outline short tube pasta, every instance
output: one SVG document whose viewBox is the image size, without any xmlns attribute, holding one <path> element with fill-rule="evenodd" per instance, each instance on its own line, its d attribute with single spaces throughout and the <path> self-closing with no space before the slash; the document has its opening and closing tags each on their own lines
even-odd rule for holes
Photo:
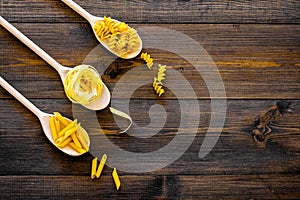
<svg viewBox="0 0 300 200">
<path fill-rule="evenodd" d="M 99 178 L 103 169 L 107 159 L 107 155 L 105 153 L 102 157 L 102 158 L 99 165 L 96 173 L 96 177 Z"/>
<path fill-rule="evenodd" d="M 68 145 L 74 149 L 76 151 L 81 154 L 87 153 L 85 152 L 87 151 L 81 148 L 78 148 L 74 143 L 73 141 L 68 144 Z"/>
<path fill-rule="evenodd" d="M 60 113 L 56 112 L 54 112 L 54 116 L 50 116 L 49 122 L 52 135 L 52 138 L 55 144 L 60 148 L 64 148 L 68 146 L 72 148 L 74 150 L 81 154 L 88 152 L 89 148 L 88 146 L 89 140 L 84 132 L 83 128 L 78 124 L 76 118 L 74 121 L 68 120 L 61 115 Z"/>
<path fill-rule="evenodd" d="M 115 183 L 117 191 L 118 190 L 119 190 L 121 183 L 118 175 L 117 172 L 116 168 L 115 167 L 112 173 L 113 179 Z"/>
<path fill-rule="evenodd" d="M 97 161 L 98 160 L 96 156 L 92 161 L 91 173 L 91 177 L 93 180 L 96 176 Z"/>
<path fill-rule="evenodd" d="M 55 124 L 55 118 L 54 117 L 50 117 L 50 129 L 52 134 L 52 138 L 54 142 L 57 140 L 57 132 Z"/>
<path fill-rule="evenodd" d="M 60 143 L 58 143 L 58 146 L 61 148 L 63 148 L 67 146 L 72 140 L 72 139 L 73 138 L 69 137 L 67 139 Z"/>
</svg>

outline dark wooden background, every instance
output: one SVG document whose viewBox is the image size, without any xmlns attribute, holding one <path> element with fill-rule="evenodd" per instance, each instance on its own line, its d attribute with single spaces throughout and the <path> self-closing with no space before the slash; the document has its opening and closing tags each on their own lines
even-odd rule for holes
<svg viewBox="0 0 300 200">
<path fill-rule="evenodd" d="M 176 30 L 186 34 L 201 44 L 211 56 L 218 68 L 225 84 L 227 99 L 227 116 L 221 137 L 211 153 L 203 159 L 198 158 L 199 148 L 209 124 L 210 114 L 210 97 L 205 85 L 192 85 L 196 89 L 201 111 L 201 117 L 199 131 L 193 143 L 183 156 L 172 164 L 160 170 L 148 173 L 136 174 L 119 171 L 122 184 L 120 191 L 116 191 L 111 176 L 112 168 L 106 167 L 100 180 L 90 180 L 91 154 L 75 158 L 63 154 L 49 143 L 43 133 L 38 119 L 2 88 L 0 88 L 0 199 L 198 199 L 300 199 L 300 23 L 300 2 L 295 0 L 280 1 L 276 0 L 262 1 L 223 0 L 210 1 L 206 0 L 136 1 L 75 0 L 91 14 L 99 16 L 110 16 L 128 23 L 135 28 L 155 26 Z M 9 21 L 62 64 L 66 66 L 75 66 L 82 63 L 85 57 L 98 43 L 88 23 L 63 3 L 56 0 L 0 0 L 0 15 Z M 42 110 L 49 113 L 59 111 L 68 117 L 72 118 L 71 103 L 66 99 L 58 73 L 2 27 L 0 27 L 0 75 L 4 78 Z M 255 143 L 250 136 L 254 118 L 266 108 L 272 105 L 279 100 L 290 100 L 295 113 L 282 116 L 275 122 L 269 139 L 264 146 Z M 179 59 L 174 62 L 174 55 L 168 52 L 161 52 L 154 49 L 143 49 L 153 55 L 157 62 L 171 65 L 182 70 L 182 74 L 189 80 L 195 79 L 192 68 Z M 163 130 L 168 134 L 143 144 L 143 148 L 150 151 L 169 138 L 174 137 L 177 123 L 167 125 Z M 110 112 L 106 109 L 96 113 L 107 132 L 113 132 L 118 130 Z M 109 138 L 120 146 L 134 151 L 141 145 L 138 139 L 119 142 L 123 138 L 113 135 Z M 150 123 L 146 113 L 142 104 L 135 109 L 131 109 L 132 118 L 142 124 Z M 156 98 L 152 90 L 139 90 L 134 96 L 133 101 L 140 102 L 150 101 Z M 170 111 L 176 112 L 176 99 L 166 95 L 155 102 L 168 101 Z M 141 60 L 137 58 L 127 61 L 119 61 L 121 66 L 132 67 L 141 64 Z M 124 71 L 114 80 L 107 76 L 102 77 L 111 90 Z"/>
</svg>

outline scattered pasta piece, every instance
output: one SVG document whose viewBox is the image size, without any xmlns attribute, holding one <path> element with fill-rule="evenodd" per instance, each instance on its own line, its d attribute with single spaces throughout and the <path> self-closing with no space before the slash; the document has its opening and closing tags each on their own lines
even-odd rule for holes
<svg viewBox="0 0 300 200">
<path fill-rule="evenodd" d="M 112 113 L 122 117 L 128 119 L 130 122 L 129 126 L 123 131 L 119 132 L 119 134 L 123 134 L 127 132 L 130 128 L 131 127 L 133 122 L 130 116 L 123 112 L 118 110 L 111 107 L 110 106 L 110 110 Z"/>
<path fill-rule="evenodd" d="M 96 176 L 97 161 L 98 160 L 96 156 L 92 161 L 91 173 L 91 177 L 93 180 Z"/>
<path fill-rule="evenodd" d="M 84 105 L 88 105 L 93 102 L 97 100 L 100 96 L 102 92 L 103 88 L 103 85 L 101 77 L 95 68 L 89 65 L 79 65 L 73 69 L 68 72 L 64 81 L 64 88 L 67 96 L 71 101 L 75 103 L 79 103 Z"/>
<path fill-rule="evenodd" d="M 146 53 L 142 53 L 141 56 L 142 59 L 146 62 L 148 69 L 151 69 L 153 65 L 153 60 L 150 55 L 151 54 Z"/>
<path fill-rule="evenodd" d="M 112 173 L 113 178 L 116 186 L 116 189 L 119 190 L 121 183 L 118 175 L 117 172 L 116 168 L 115 167 Z"/>
<path fill-rule="evenodd" d="M 159 96 L 159 97 L 165 92 L 163 88 L 163 86 L 156 82 L 153 82 L 153 87 L 156 92 Z"/>
<path fill-rule="evenodd" d="M 104 167 L 105 163 L 107 159 L 107 155 L 105 153 L 102 157 L 102 158 L 99 165 L 96 173 L 96 177 L 99 178 Z"/>
<path fill-rule="evenodd" d="M 97 21 L 93 27 L 95 32 L 98 37 L 98 39 L 106 44 L 111 51 L 118 55 L 122 58 L 126 58 L 126 56 L 138 50 L 141 43 L 140 39 L 137 34 L 135 29 L 129 27 L 126 23 L 122 22 L 118 22 L 110 18 L 105 16 L 103 20 L 101 21 Z"/>
<path fill-rule="evenodd" d="M 159 66 L 157 76 L 157 81 L 161 83 L 162 85 L 162 81 L 165 79 L 166 73 L 165 75 L 166 69 L 166 67 L 168 66 L 159 64 Z"/>
<path fill-rule="evenodd" d="M 89 139 L 84 130 L 77 122 L 77 120 L 72 121 L 63 117 L 60 113 L 54 111 L 54 115 L 50 117 L 49 124 L 50 122 L 50 127 L 52 135 L 53 142 L 60 148 L 64 148 L 68 146 L 75 150 L 76 151 L 80 154 L 84 154 L 84 153 L 88 152 L 89 148 L 88 143 L 89 145 Z"/>
<path fill-rule="evenodd" d="M 157 77 L 154 77 L 153 86 L 154 89 L 159 96 L 159 97 L 166 92 L 165 91 L 163 88 L 163 82 L 162 82 L 165 78 L 166 74 L 165 74 L 167 65 L 163 65 L 159 64 L 158 73 L 157 72 Z"/>
</svg>

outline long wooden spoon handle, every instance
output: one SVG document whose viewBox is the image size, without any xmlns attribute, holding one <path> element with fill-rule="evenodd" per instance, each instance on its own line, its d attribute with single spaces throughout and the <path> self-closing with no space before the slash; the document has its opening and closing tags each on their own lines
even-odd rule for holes
<svg viewBox="0 0 300 200">
<path fill-rule="evenodd" d="M 37 54 L 49 64 L 58 71 L 61 71 L 64 67 L 56 61 L 43 50 L 38 46 L 34 43 L 22 33 L 11 24 L 4 19 L 4 18 L 0 16 L 0 24 L 12 34 L 16 37 L 32 50 Z"/>
<path fill-rule="evenodd" d="M 94 16 L 89 13 L 73 1 L 71 0 L 62 0 L 62 2 L 63 2 L 79 14 L 84 18 L 91 23 L 93 21 L 94 17 Z"/>
<path fill-rule="evenodd" d="M 12 86 L 7 82 L 0 76 L 0 85 L 6 90 L 20 102 L 31 111 L 39 118 L 46 114 L 40 110 L 26 98 Z"/>
</svg>

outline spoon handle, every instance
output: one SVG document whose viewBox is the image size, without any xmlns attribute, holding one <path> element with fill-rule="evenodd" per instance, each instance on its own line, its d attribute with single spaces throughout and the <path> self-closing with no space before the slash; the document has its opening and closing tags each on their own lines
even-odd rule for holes
<svg viewBox="0 0 300 200">
<path fill-rule="evenodd" d="M 33 104 L 20 93 L 12 86 L 7 82 L 0 76 L 0 85 L 6 90 L 20 102 L 32 112 L 40 119 L 42 116 L 46 114 L 40 110 Z"/>
<path fill-rule="evenodd" d="M 92 23 L 92 22 L 94 18 L 94 16 L 89 13 L 76 3 L 74 1 L 70 0 L 60 0 L 66 4 L 79 14 L 89 22 Z"/>
<path fill-rule="evenodd" d="M 37 54 L 49 64 L 58 71 L 62 70 L 64 67 L 56 61 L 43 50 L 29 39 L 22 33 L 12 25 L 8 22 L 2 17 L 0 15 L 0 24 L 21 41 L 32 50 Z"/>
</svg>

